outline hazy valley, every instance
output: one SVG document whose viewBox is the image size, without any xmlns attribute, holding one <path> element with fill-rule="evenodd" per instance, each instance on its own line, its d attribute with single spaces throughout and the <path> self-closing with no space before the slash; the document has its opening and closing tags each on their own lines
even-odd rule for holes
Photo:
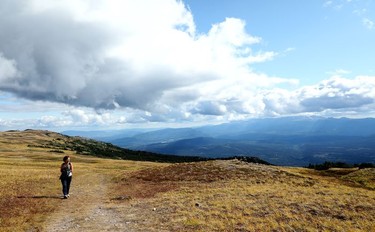
<svg viewBox="0 0 375 232">
<path fill-rule="evenodd" d="M 224 157 L 240 155 L 258 157 L 273 164 L 281 165 L 306 166 L 311 163 L 322 163 L 326 161 L 351 163 L 352 164 L 366 162 L 375 163 L 375 119 L 353 119 L 343 118 L 339 119 L 311 117 L 287 117 L 285 118 L 255 119 L 210 126 L 187 128 L 176 128 L 155 130 L 148 130 L 100 131 L 70 131 L 62 132 L 71 135 L 80 135 L 110 142 L 121 147 L 165 154 L 188 156 L 217 157 Z"/>
</svg>

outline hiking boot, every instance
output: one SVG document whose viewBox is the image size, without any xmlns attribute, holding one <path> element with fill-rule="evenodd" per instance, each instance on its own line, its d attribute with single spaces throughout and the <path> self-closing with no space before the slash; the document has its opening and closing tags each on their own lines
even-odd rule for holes
<svg viewBox="0 0 375 232">
<path fill-rule="evenodd" d="M 67 199 L 69 197 L 66 195 L 64 195 L 63 199 Z"/>
</svg>

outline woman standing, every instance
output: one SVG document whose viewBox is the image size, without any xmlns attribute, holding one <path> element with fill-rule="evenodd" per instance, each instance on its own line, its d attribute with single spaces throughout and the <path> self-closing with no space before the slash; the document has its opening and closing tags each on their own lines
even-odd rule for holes
<svg viewBox="0 0 375 232">
<path fill-rule="evenodd" d="M 70 162 L 70 158 L 69 156 L 65 156 L 63 159 L 64 162 L 62 164 L 60 168 L 61 173 L 60 178 L 62 185 L 62 189 L 64 197 L 62 198 L 67 199 L 69 196 L 70 184 L 72 179 L 73 167 L 72 163 Z"/>
</svg>

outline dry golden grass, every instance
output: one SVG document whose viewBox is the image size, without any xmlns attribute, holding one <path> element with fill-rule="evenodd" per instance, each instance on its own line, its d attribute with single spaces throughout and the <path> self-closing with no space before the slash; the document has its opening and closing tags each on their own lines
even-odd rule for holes
<svg viewBox="0 0 375 232">
<path fill-rule="evenodd" d="M 27 230 L 27 222 L 31 220 L 36 222 L 36 224 L 45 220 L 46 216 L 50 212 L 54 210 L 54 206 L 49 204 L 51 198 L 58 197 L 58 195 L 54 196 L 52 195 L 54 188 L 58 188 L 57 175 L 50 172 L 57 167 L 51 167 L 42 163 L 32 162 L 32 165 L 27 165 L 23 163 L 16 165 L 17 161 L 14 159 L 4 159 L 4 157 L 0 157 L 0 211 L 1 211 L 0 222 L 2 229 L 14 230 L 14 225 L 20 225 L 19 230 Z M 8 162 L 13 164 L 9 165 L 8 166 Z M 29 162 L 25 160 L 24 163 Z"/>
<path fill-rule="evenodd" d="M 29 150 L 27 144 L 36 142 L 38 136 L 30 133 L 24 136 L 19 133 L 3 133 L 0 138 L 0 211 L 2 212 L 0 218 L 1 230 L 18 231 L 29 229 L 27 222 L 32 221 L 37 225 L 44 221 L 49 212 L 54 211 L 54 206 L 48 203 L 54 196 L 51 195 L 54 189 L 59 187 L 58 179 L 58 168 L 60 157 L 50 154 L 46 157 L 39 149 Z"/>
<path fill-rule="evenodd" d="M 375 174 L 374 169 L 352 170 L 340 169 L 323 172 L 301 168 L 276 167 L 245 163 L 235 160 L 177 164 L 166 164 L 104 159 L 74 154 L 68 150 L 64 154 L 51 152 L 48 148 L 28 146 L 42 144 L 49 140 L 62 141 L 58 134 L 36 131 L 26 132 L 0 132 L 0 231 L 186 231 L 375 231 L 375 195 L 374 186 Z M 75 168 L 72 186 L 72 197 L 67 200 L 60 200 L 59 166 L 64 155 L 71 155 Z M 67 203 L 73 207 L 67 209 Z"/>
<path fill-rule="evenodd" d="M 78 155 L 70 151 L 64 151 L 64 154 L 52 152 L 50 148 L 41 148 L 36 146 L 52 140 L 61 139 L 63 142 L 61 135 L 44 131 L 28 131 L 24 132 L 0 132 L 0 231 L 45 231 L 46 223 L 54 213 L 58 213 L 64 209 L 65 203 L 61 198 L 61 184 L 59 178 L 60 173 L 59 168 L 62 162 L 63 156 L 70 155 L 74 164 L 75 171 L 72 184 L 72 192 L 77 194 L 77 187 L 81 187 L 82 192 L 92 188 L 105 188 L 104 184 L 109 185 L 122 177 L 124 172 L 137 170 L 148 167 L 162 165 L 152 163 L 104 159 L 88 156 Z M 78 216 L 81 210 L 90 204 L 95 204 L 96 197 L 89 198 L 97 193 L 85 192 L 89 196 L 82 196 L 71 205 Z M 101 187 L 97 180 L 98 175 L 106 176 L 105 182 Z M 107 198 L 114 197 L 110 194 Z"/>
<path fill-rule="evenodd" d="M 340 180 L 332 182 L 330 178 L 318 177 L 305 175 L 311 170 L 289 168 L 282 168 L 251 164 L 246 164 L 239 161 L 213 161 L 207 162 L 173 165 L 163 168 L 156 168 L 139 171 L 124 180 L 124 186 L 141 186 L 139 193 L 129 192 L 139 197 L 148 196 L 155 196 L 144 203 L 140 201 L 136 207 L 143 208 L 156 208 L 155 212 L 150 209 L 133 224 L 138 231 L 146 230 L 152 225 L 159 225 L 156 230 L 177 231 L 373 231 L 375 224 L 375 192 L 366 189 L 350 187 Z M 154 186 L 158 182 L 158 188 L 147 188 L 147 186 Z M 145 194 L 149 189 L 154 193 Z M 301 170 L 306 172 L 301 176 Z"/>
<path fill-rule="evenodd" d="M 373 168 L 369 169 L 364 169 L 353 172 L 347 175 L 341 177 L 342 179 L 370 189 L 375 190 L 375 169 Z"/>
</svg>

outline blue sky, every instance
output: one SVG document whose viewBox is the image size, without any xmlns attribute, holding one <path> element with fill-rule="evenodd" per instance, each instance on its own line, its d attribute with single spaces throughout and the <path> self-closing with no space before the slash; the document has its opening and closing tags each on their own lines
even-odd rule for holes
<svg viewBox="0 0 375 232">
<path fill-rule="evenodd" d="M 345 117 L 375 117 L 375 42 L 375 4 L 373 0 L 277 1 L 257 1 L 235 0 L 231 1 L 195 0 L 177 1 L 173 0 L 147 1 L 115 0 L 111 1 L 69 0 L 44 1 L 40 0 L 0 1 L 0 130 L 33 128 L 58 130 L 75 129 L 117 129 L 135 127 L 162 127 L 199 125 L 263 117 L 304 116 Z"/>
<path fill-rule="evenodd" d="M 196 0 L 185 1 L 192 12 L 197 26 L 197 30 L 203 33 L 207 32 L 213 24 L 223 21 L 227 17 L 233 17 L 242 19 L 246 21 L 246 29 L 250 34 L 262 37 L 263 42 L 259 45 L 259 49 L 277 51 L 281 55 L 270 62 L 257 64 L 254 68 L 269 75 L 274 75 L 301 79 L 301 84 L 314 84 L 321 80 L 330 77 L 331 73 L 341 69 L 350 71 L 352 75 L 375 74 L 375 68 L 373 64 L 375 47 L 374 43 L 375 39 L 374 31 L 375 27 L 374 23 L 365 24 L 364 19 L 373 22 L 375 13 L 375 1 L 349 1 L 345 0 L 333 1 L 300 1 L 296 0 L 278 1 L 250 1 L 236 0 L 232 1 Z"/>
</svg>

